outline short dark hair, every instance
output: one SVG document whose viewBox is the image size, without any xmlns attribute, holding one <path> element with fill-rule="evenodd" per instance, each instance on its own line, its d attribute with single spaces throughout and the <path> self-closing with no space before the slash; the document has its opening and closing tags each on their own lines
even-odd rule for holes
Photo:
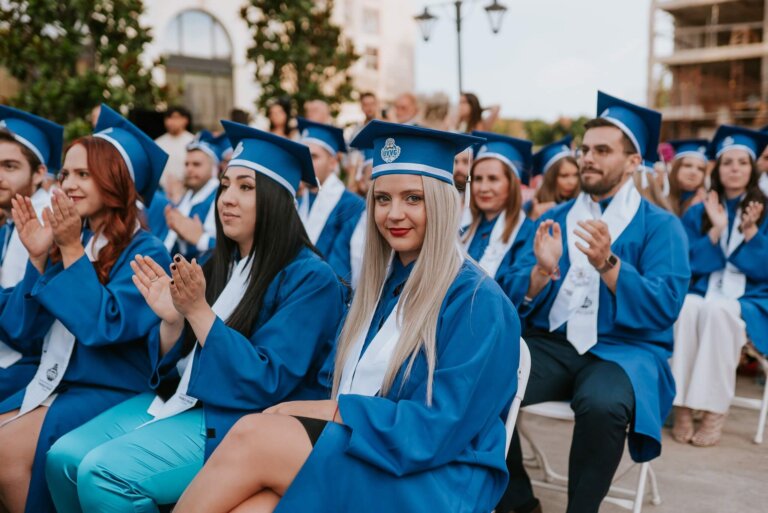
<svg viewBox="0 0 768 513">
<path fill-rule="evenodd" d="M 364 98 L 369 97 L 376 99 L 376 95 L 372 92 L 370 91 L 361 92 L 359 98 L 361 102 Z"/>
<path fill-rule="evenodd" d="M 625 153 L 630 154 L 640 153 L 631 140 L 621 129 L 609 120 L 602 118 L 595 118 L 586 122 L 584 126 L 586 131 L 587 130 L 600 127 L 613 127 L 619 129 L 622 134 L 622 142 Z"/>
<path fill-rule="evenodd" d="M 233 108 L 230 112 L 230 120 L 234 122 L 248 125 L 250 122 L 250 115 L 247 111 L 237 108 Z"/>
<path fill-rule="evenodd" d="M 7 142 L 15 144 L 19 147 L 23 156 L 27 161 L 33 174 L 42 164 L 43 164 L 34 152 L 26 146 L 15 139 L 15 138 L 7 129 L 0 129 L 0 142 Z"/>
<path fill-rule="evenodd" d="M 186 118 L 190 126 L 192 120 L 191 113 L 188 109 L 180 105 L 175 105 L 169 107 L 164 114 L 164 118 L 167 118 L 177 113 Z"/>
</svg>

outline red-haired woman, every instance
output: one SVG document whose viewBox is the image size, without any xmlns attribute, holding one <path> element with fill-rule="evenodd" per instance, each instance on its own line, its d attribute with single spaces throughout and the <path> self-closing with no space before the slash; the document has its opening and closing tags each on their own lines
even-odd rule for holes
<svg viewBox="0 0 768 513">
<path fill-rule="evenodd" d="M 60 190 L 54 194 L 51 207 L 43 212 L 43 225 L 38 221 L 29 198 L 18 196 L 13 203 L 13 220 L 30 257 L 24 278 L 14 289 L 0 320 L 1 328 L 16 341 L 38 346 L 43 351 L 38 371 L 27 387 L 0 404 L 0 512 L 54 512 L 44 473 L 46 452 L 59 437 L 114 405 L 148 389 L 151 368 L 145 337 L 159 321 L 132 282 L 133 272 L 128 264 L 139 254 L 150 256 L 165 267 L 171 261 L 162 243 L 140 227 L 137 199 L 151 199 L 167 157 L 148 137 L 114 111 L 103 105 L 95 134 L 77 140 L 67 149 L 60 177 Z"/>
</svg>

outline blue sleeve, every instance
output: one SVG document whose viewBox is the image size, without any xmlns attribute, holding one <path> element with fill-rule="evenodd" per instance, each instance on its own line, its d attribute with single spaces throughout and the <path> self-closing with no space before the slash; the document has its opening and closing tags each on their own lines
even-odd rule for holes
<svg viewBox="0 0 768 513">
<path fill-rule="evenodd" d="M 122 343 L 144 337 L 159 323 L 159 318 L 153 313 L 132 281 L 133 272 L 128 264 L 139 254 L 149 256 L 165 269 L 170 263 L 170 256 L 153 236 L 152 243 L 132 243 L 120 257 L 111 273 L 109 282 L 105 285 L 100 282 L 92 264 L 85 254 L 65 270 L 62 266 L 55 266 L 47 270 L 34 286 L 31 295 L 75 335 L 79 343 L 88 346 L 102 346 Z"/>
<path fill-rule="evenodd" d="M 441 324 L 438 329 L 438 352 L 431 407 L 425 404 L 426 381 L 418 386 L 410 398 L 397 400 L 384 397 L 372 397 L 350 394 L 339 396 L 339 408 L 343 422 L 351 431 L 347 453 L 389 473 L 400 476 L 436 468 L 453 461 L 490 422 L 500 422 L 500 416 L 516 391 L 516 376 L 519 359 L 520 324 L 513 307 L 497 288 L 492 292 L 485 286 L 474 298 L 449 304 L 441 315 Z"/>
<path fill-rule="evenodd" d="M 685 214 L 682 219 L 689 244 L 690 265 L 692 274 L 695 276 L 707 275 L 724 268 L 726 260 L 719 243 L 713 244 L 708 235 L 701 232 L 703 209 L 697 205 L 693 205 Z"/>
<path fill-rule="evenodd" d="M 507 296 L 518 309 L 523 302 L 530 283 L 530 273 L 535 261 L 535 257 L 533 253 L 533 239 L 537 225 L 526 218 L 513 245 L 510 249 L 506 266 L 497 273 L 497 281 Z"/>
<path fill-rule="evenodd" d="M 677 318 L 687 292 L 690 279 L 690 272 L 687 243 L 682 226 L 677 218 L 665 215 L 663 219 L 650 229 L 645 241 L 639 261 L 634 265 L 622 259 L 615 294 L 615 324 L 626 328 L 642 330 L 665 330 L 671 327 Z"/>
<path fill-rule="evenodd" d="M 219 407 L 243 410 L 262 410 L 279 402 L 293 392 L 305 380 L 309 370 L 320 366 L 329 351 L 343 311 L 343 292 L 337 279 L 324 263 L 317 260 L 317 265 L 302 268 L 288 267 L 276 279 L 284 279 L 274 312 L 249 338 L 225 325 L 224 321 L 217 317 L 204 345 L 198 352 L 190 380 L 189 393 L 202 401 Z"/>
<path fill-rule="evenodd" d="M 0 313 L 0 335 L 7 344 L 22 352 L 35 349 L 28 344 L 36 344 L 42 347 L 41 341 L 54 321 L 54 317 L 42 307 L 38 301 L 30 295 L 41 275 L 34 266 L 28 262 L 24 277 L 15 287 L 2 290 L 3 307 Z"/>
<path fill-rule="evenodd" d="M 748 242 L 743 242 L 731 255 L 728 259 L 730 263 L 737 267 L 749 279 L 755 281 L 768 281 L 768 215 L 767 215 L 758 231 L 752 239 Z"/>
<path fill-rule="evenodd" d="M 177 362 L 181 359 L 182 355 L 183 341 L 185 333 L 183 329 L 179 338 L 171 349 L 164 355 L 160 356 L 160 330 L 158 325 L 151 330 L 147 337 L 147 343 L 152 371 L 150 379 L 150 385 L 153 389 L 158 387 L 162 381 L 171 378 L 179 378 L 179 374 L 176 367 Z"/>
<path fill-rule="evenodd" d="M 325 259 L 339 277 L 349 284 L 351 281 L 351 241 L 354 231 L 363 212 L 358 207 L 362 206 L 364 208 L 363 204 L 354 203 L 347 206 L 346 211 L 346 215 L 350 216 L 349 211 L 353 212 L 351 216 L 341 221 L 340 229 L 331 247 L 329 254 L 325 256 Z"/>
</svg>

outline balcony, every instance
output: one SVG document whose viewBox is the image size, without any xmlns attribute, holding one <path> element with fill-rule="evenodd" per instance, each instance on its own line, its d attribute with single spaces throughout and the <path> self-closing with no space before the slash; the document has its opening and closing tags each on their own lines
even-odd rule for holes
<svg viewBox="0 0 768 513">
<path fill-rule="evenodd" d="M 675 66 L 760 58 L 768 55 L 768 44 L 764 43 L 763 22 L 746 22 L 744 23 L 712 24 L 701 27 L 676 27 L 674 34 L 674 49 L 669 55 L 656 57 L 659 63 L 669 66 Z"/>
</svg>

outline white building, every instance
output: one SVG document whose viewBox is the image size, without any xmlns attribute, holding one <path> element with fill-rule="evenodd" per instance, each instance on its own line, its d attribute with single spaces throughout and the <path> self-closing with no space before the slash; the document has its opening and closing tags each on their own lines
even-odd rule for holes
<svg viewBox="0 0 768 513">
<path fill-rule="evenodd" d="M 165 60 L 164 70 L 159 68 L 154 79 L 160 84 L 169 84 L 173 89 L 183 91 L 183 104 L 192 110 L 197 125 L 216 128 L 217 120 L 228 117 L 231 108 L 239 108 L 253 113 L 260 90 L 253 78 L 255 67 L 247 58 L 246 53 L 253 41 L 246 23 L 239 15 L 245 0 L 146 0 L 143 24 L 151 29 L 155 40 L 146 48 L 145 57 L 148 63 L 162 56 Z M 342 26 L 344 34 L 353 41 L 357 51 L 362 57 L 353 67 L 354 84 L 359 91 L 374 91 L 383 101 L 389 101 L 402 92 L 414 90 L 414 46 L 417 28 L 413 19 L 413 7 L 408 0 L 336 0 L 333 21 Z M 349 118 L 354 109 L 344 109 L 344 117 Z"/>
</svg>

